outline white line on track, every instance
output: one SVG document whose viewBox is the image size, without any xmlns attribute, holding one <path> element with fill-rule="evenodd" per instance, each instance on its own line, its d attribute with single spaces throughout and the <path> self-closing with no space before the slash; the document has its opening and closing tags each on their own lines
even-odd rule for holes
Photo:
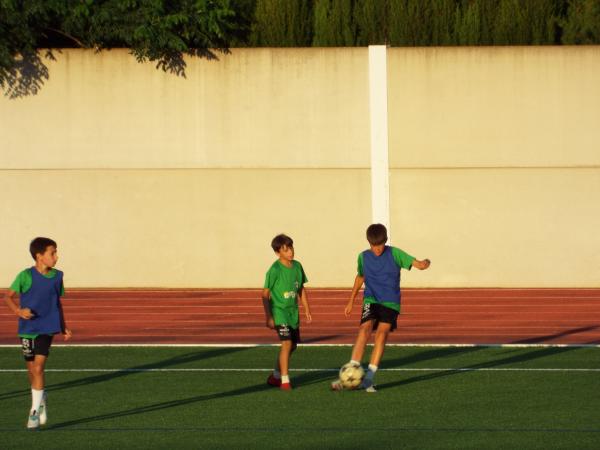
<svg viewBox="0 0 600 450">
<path fill-rule="evenodd" d="M 130 295 L 141 296 L 147 294 L 163 294 L 174 297 L 177 296 L 183 296 L 190 297 L 190 293 L 197 296 L 209 295 L 216 297 L 214 294 L 221 296 L 240 296 L 247 297 L 256 295 L 260 296 L 262 292 L 262 288 L 253 290 L 243 290 L 227 289 L 210 291 L 206 290 L 149 290 L 145 289 L 139 290 L 92 290 L 73 288 L 69 288 L 66 292 L 76 295 L 82 295 L 87 296 L 92 294 Z M 454 289 L 434 288 L 430 289 L 422 288 L 402 287 L 402 291 L 408 294 L 431 293 L 445 293 L 450 292 L 479 294 L 498 293 L 498 294 L 515 292 L 529 295 L 537 293 L 574 294 L 579 293 L 600 292 L 600 288 L 533 288 L 529 289 L 509 288 L 502 288 L 498 289 L 492 288 L 483 289 L 459 288 Z M 350 294 L 352 289 L 332 289 L 310 288 L 307 285 L 307 291 L 318 295 L 343 294 L 341 295 Z M 365 289 L 361 289 L 358 293 L 363 294 Z"/>
<path fill-rule="evenodd" d="M 490 300 L 526 300 L 530 301 L 543 300 L 571 301 L 584 300 L 600 300 L 600 295 L 589 295 L 571 296 L 567 295 L 541 296 L 437 296 L 428 296 L 423 298 L 413 295 L 409 295 L 407 299 L 403 297 L 406 301 L 417 302 L 436 301 L 435 304 L 439 304 L 448 301 L 460 300 L 461 301 Z M 129 297 L 125 296 L 116 298 L 114 297 L 109 298 L 71 297 L 66 296 L 62 299 L 66 302 L 93 302 L 97 301 L 108 302 L 121 302 L 125 301 L 130 302 L 167 302 L 172 303 L 177 301 L 194 302 L 204 302 L 211 301 L 215 302 L 230 301 L 237 301 L 247 303 L 258 303 L 261 298 L 231 297 L 226 297 L 218 298 L 212 297 L 208 298 L 172 297 L 165 297 L 161 298 L 157 297 L 150 298 L 146 297 Z M 332 303 L 347 302 L 347 297 L 321 297 L 311 296 L 309 300 L 318 301 L 329 301 Z"/>
<path fill-rule="evenodd" d="M 426 343 L 386 343 L 386 347 L 406 347 L 429 348 L 469 348 L 473 347 L 488 348 L 592 348 L 600 348 L 600 344 L 545 344 L 541 343 L 525 344 L 482 344 L 470 343 L 460 344 Z M 270 343 L 256 344 L 238 343 L 198 344 L 143 344 L 145 343 L 117 344 L 106 343 L 104 344 L 59 344 L 53 347 L 64 349 L 72 348 L 103 347 L 131 347 L 150 348 L 154 347 L 177 348 L 186 348 L 190 347 L 195 348 L 243 348 L 266 347 L 280 347 L 280 343 Z M 352 347 L 354 343 L 336 344 L 331 343 L 317 344 L 302 344 L 301 342 L 300 347 Z M 0 348 L 21 348 L 20 344 L 0 344 Z M 371 348 L 374 344 L 366 344 Z"/>
<path fill-rule="evenodd" d="M 135 373 L 158 372 L 269 372 L 273 370 L 272 368 L 121 368 L 107 368 L 103 369 L 99 368 L 78 368 L 74 369 L 45 369 L 45 372 L 66 373 L 83 373 L 87 372 L 110 373 Z M 377 372 L 488 372 L 600 372 L 600 368 L 487 368 L 471 367 L 445 368 L 380 368 Z M 334 368 L 296 368 L 289 370 L 293 372 L 336 372 L 340 369 Z M 0 373 L 18 373 L 27 372 L 27 369 L 0 369 Z"/>
</svg>

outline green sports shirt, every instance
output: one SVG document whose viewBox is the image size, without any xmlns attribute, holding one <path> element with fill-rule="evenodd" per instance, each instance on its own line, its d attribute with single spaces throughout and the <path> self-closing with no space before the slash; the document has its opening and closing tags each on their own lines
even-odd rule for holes
<svg viewBox="0 0 600 450">
<path fill-rule="evenodd" d="M 409 270 L 412 268 L 412 264 L 415 258 L 397 247 L 390 247 L 394 261 L 399 268 Z M 363 265 L 363 253 L 361 252 L 358 257 L 357 271 L 359 276 L 364 276 Z M 383 302 L 379 304 L 399 312 L 400 312 L 400 304 L 389 302 Z M 364 297 L 363 304 L 380 303 L 373 297 Z"/>
<path fill-rule="evenodd" d="M 293 328 L 298 328 L 299 323 L 298 304 L 298 296 L 304 285 L 308 280 L 300 262 L 293 260 L 291 267 L 287 267 L 278 260 L 276 260 L 267 271 L 264 284 L 264 288 L 270 290 L 270 305 L 275 325 L 287 325 Z"/>
<path fill-rule="evenodd" d="M 31 268 L 27 268 L 20 272 L 10 286 L 10 290 L 20 294 L 25 293 L 31 288 L 32 284 Z M 45 277 L 50 279 L 56 277 L 57 271 L 53 268 L 46 274 L 41 274 Z M 17 336 L 24 338 L 35 339 L 38 335 L 20 334 Z M 61 288 L 61 296 L 64 296 L 64 284 Z"/>
</svg>

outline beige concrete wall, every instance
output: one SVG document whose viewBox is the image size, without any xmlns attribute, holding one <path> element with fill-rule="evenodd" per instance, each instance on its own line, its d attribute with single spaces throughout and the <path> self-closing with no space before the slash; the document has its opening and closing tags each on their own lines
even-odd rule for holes
<svg viewBox="0 0 600 450">
<path fill-rule="evenodd" d="M 304 263 L 312 286 L 339 286 L 352 284 L 357 253 L 363 245 L 362 233 L 370 218 L 368 157 L 369 123 L 363 119 L 368 106 L 367 48 L 340 51 L 335 49 L 238 49 L 216 61 L 187 59 L 186 79 L 161 72 L 149 64 L 139 64 L 124 49 L 100 53 L 75 50 L 63 50 L 55 63 L 49 63 L 50 78 L 38 95 L 13 101 L 0 97 L 0 133 L 4 141 L 0 157 L 1 210 L 5 218 L 5 258 L 0 263 L 0 277 L 8 284 L 18 269 L 31 263 L 26 248 L 34 235 L 50 235 L 60 243 L 61 262 L 70 286 L 129 287 L 262 287 L 264 273 L 274 258 L 269 242 L 276 233 L 287 232 L 296 240 L 298 259 Z"/>
<path fill-rule="evenodd" d="M 600 185 L 600 169 L 486 169 L 394 169 L 390 176 L 391 216 L 395 244 L 420 258 L 429 257 L 433 262 L 430 271 L 404 276 L 405 286 L 468 287 L 472 286 L 503 287 L 595 287 L 599 286 L 600 238 L 600 215 L 596 206 Z"/>
<path fill-rule="evenodd" d="M 161 73 L 150 64 L 139 64 L 123 50 L 101 53 L 65 50 L 50 67 L 50 79 L 37 96 L 16 100 L 0 99 L 0 186 L 4 257 L 0 262 L 0 278 L 7 286 L 19 269 L 31 264 L 26 248 L 31 237 L 47 234 L 59 241 L 60 264 L 71 287 L 258 287 L 273 256 L 268 242 L 277 232 L 291 233 L 313 286 L 351 286 L 357 253 L 365 247 L 364 230 L 371 217 L 367 49 L 244 49 L 216 61 L 188 60 L 187 79 Z M 429 271 L 406 274 L 405 286 L 598 286 L 600 261 L 598 198 L 600 190 L 600 82 L 600 47 L 388 49 L 390 204 L 393 243 L 420 257 L 429 257 L 435 262 Z"/>
<path fill-rule="evenodd" d="M 29 240 L 36 235 L 47 235 L 57 240 L 59 247 L 59 267 L 66 271 L 66 285 L 78 287 L 262 287 L 266 270 L 276 258 L 269 244 L 274 235 L 283 232 L 290 234 L 295 241 L 297 259 L 303 263 L 311 286 L 340 286 L 352 284 L 355 271 L 356 255 L 363 247 L 363 230 L 370 214 L 369 173 L 365 170 L 232 170 L 76 170 L 0 171 L 4 237 L 2 241 L 4 258 L 0 259 L 0 274 L 4 285 L 10 284 L 18 271 L 32 264 L 28 251 Z"/>
<path fill-rule="evenodd" d="M 407 286 L 594 287 L 600 286 L 600 215 L 597 205 L 600 188 L 600 47 L 522 47 L 462 48 L 416 48 L 389 49 L 388 58 L 390 161 L 390 219 L 395 243 L 420 257 L 430 257 L 434 262 L 430 273 L 405 276 Z"/>
<path fill-rule="evenodd" d="M 388 49 L 388 65 L 390 168 L 452 167 L 562 167 L 599 166 L 600 162 L 600 46 L 574 47 L 480 47 Z"/>
<path fill-rule="evenodd" d="M 14 101 L 0 98 L 0 134 L 5 136 L 5 150 L 0 155 L 0 168 L 223 168 L 227 167 L 368 168 L 369 123 L 363 117 L 368 108 L 368 83 L 367 48 L 340 51 L 336 49 L 254 49 L 235 50 L 218 61 L 187 59 L 186 79 L 156 70 L 153 64 L 140 64 L 125 50 L 97 53 L 80 50 L 64 50 L 54 63 L 49 63 L 50 79 L 36 96 Z"/>
</svg>

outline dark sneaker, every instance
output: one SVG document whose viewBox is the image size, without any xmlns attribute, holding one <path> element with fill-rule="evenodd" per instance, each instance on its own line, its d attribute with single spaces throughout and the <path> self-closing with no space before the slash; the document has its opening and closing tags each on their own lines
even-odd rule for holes
<svg viewBox="0 0 600 450">
<path fill-rule="evenodd" d="M 281 380 L 280 378 L 276 378 L 272 373 L 268 378 L 267 380 L 267 384 L 274 387 L 280 387 L 281 385 Z"/>
</svg>

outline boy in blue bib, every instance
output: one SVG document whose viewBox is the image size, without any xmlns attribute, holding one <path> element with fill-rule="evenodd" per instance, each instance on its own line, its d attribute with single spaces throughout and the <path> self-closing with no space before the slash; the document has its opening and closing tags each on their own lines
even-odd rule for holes
<svg viewBox="0 0 600 450">
<path fill-rule="evenodd" d="M 30 252 L 35 262 L 35 266 L 24 270 L 18 275 L 6 294 L 5 299 L 7 306 L 19 317 L 18 326 L 18 333 L 21 343 L 31 385 L 32 399 L 32 404 L 26 428 L 37 429 L 47 421 L 47 401 L 44 389 L 45 380 L 44 373 L 45 365 L 53 337 L 56 333 L 62 333 L 67 341 L 71 336 L 71 331 L 66 327 L 60 299 L 64 295 L 63 278 L 63 273 L 54 268 L 58 259 L 56 242 L 47 238 L 37 237 L 30 243 Z M 15 295 L 19 295 L 19 301 L 15 301 Z"/>
<path fill-rule="evenodd" d="M 360 387 L 368 392 L 376 392 L 373 380 L 383 354 L 389 333 L 397 327 L 397 320 L 400 310 L 401 297 L 400 284 L 400 269 L 410 270 L 413 266 L 423 271 L 431 265 L 429 259 L 418 260 L 398 248 L 384 245 L 387 241 L 387 230 L 383 224 L 372 224 L 367 229 L 366 236 L 371 248 L 360 253 L 358 259 L 358 268 L 350 299 L 345 308 L 345 315 L 349 316 L 353 308 L 354 299 L 364 282 L 365 287 L 359 332 L 353 349 L 350 364 L 359 366 L 363 356 L 366 345 L 373 331 L 376 330 L 374 347 L 371 356 L 367 372 Z M 342 384 L 337 380 L 330 385 L 333 390 L 342 390 Z"/>
</svg>

